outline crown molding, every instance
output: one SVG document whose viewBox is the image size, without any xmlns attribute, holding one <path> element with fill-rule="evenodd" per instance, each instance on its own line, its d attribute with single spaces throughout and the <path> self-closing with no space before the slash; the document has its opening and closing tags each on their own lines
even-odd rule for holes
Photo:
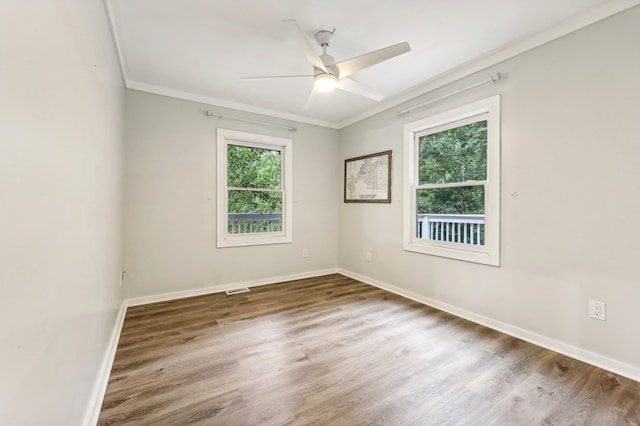
<svg viewBox="0 0 640 426">
<path fill-rule="evenodd" d="M 201 95 L 149 84 L 128 80 L 126 84 L 127 89 L 135 90 L 165 96 L 220 107 L 261 115 L 267 117 L 277 118 L 292 121 L 298 123 L 308 124 L 335 129 L 339 129 L 338 124 L 334 122 L 316 119 L 305 116 L 269 109 L 223 99 Z"/>
</svg>

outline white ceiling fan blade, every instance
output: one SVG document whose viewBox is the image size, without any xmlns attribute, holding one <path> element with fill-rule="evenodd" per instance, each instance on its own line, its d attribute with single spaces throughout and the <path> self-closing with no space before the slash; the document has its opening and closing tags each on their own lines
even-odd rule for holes
<svg viewBox="0 0 640 426">
<path fill-rule="evenodd" d="M 349 78 L 344 78 L 339 80 L 336 87 L 341 90 L 345 91 L 369 98 L 378 101 L 382 100 L 385 96 L 378 92 L 361 83 Z"/>
<path fill-rule="evenodd" d="M 300 27 L 296 20 L 292 19 L 288 19 L 283 21 L 286 25 L 292 35 L 297 39 L 299 44 L 308 60 L 310 64 L 314 67 L 327 72 L 326 68 L 320 57 L 313 48 L 308 39 Z"/>
<path fill-rule="evenodd" d="M 242 77 L 241 80 L 249 80 L 247 81 L 255 80 L 259 80 L 280 79 L 294 79 L 313 78 L 313 75 L 287 75 L 285 76 L 258 76 L 246 77 Z"/>
<path fill-rule="evenodd" d="M 384 48 L 350 59 L 341 62 L 334 65 L 339 70 L 339 78 L 343 78 L 355 73 L 363 69 L 410 51 L 411 49 L 407 42 L 401 43 Z"/>
<path fill-rule="evenodd" d="M 309 94 L 305 102 L 302 107 L 302 110 L 305 111 L 309 110 L 314 103 L 318 95 L 318 92 L 314 87 Z"/>
</svg>

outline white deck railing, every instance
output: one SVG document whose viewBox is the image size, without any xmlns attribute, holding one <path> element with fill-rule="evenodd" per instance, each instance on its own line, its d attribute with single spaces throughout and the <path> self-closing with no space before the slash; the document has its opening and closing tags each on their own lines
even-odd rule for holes
<svg viewBox="0 0 640 426">
<path fill-rule="evenodd" d="M 228 231 L 230 234 L 249 233 L 272 232 L 278 232 L 282 230 L 282 215 L 279 213 L 267 214 L 255 213 L 230 213 L 228 216 Z"/>
<path fill-rule="evenodd" d="M 484 215 L 461 215 L 443 214 L 439 215 L 433 214 L 417 214 L 417 238 L 474 245 L 484 245 Z"/>
</svg>

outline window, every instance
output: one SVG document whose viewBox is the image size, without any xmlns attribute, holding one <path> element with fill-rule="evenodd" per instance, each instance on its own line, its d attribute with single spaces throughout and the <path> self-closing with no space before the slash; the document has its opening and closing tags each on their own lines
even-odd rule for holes
<svg viewBox="0 0 640 426">
<path fill-rule="evenodd" d="M 491 98 L 409 124 L 405 126 L 405 199 L 404 250 L 499 266 L 500 223 L 500 176 L 500 96 Z"/>
<path fill-rule="evenodd" d="M 290 139 L 267 136 L 223 129 L 217 129 L 217 247 L 230 247 L 268 244 L 287 243 L 292 241 L 292 148 Z"/>
</svg>

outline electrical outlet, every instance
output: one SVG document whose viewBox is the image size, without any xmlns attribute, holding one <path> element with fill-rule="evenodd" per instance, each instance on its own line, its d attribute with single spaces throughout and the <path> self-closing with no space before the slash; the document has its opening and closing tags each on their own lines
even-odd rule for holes
<svg viewBox="0 0 640 426">
<path fill-rule="evenodd" d="M 303 258 L 307 258 L 308 256 L 308 250 L 309 249 L 306 248 L 302 249 L 302 256 Z"/>
<path fill-rule="evenodd" d="M 367 262 L 371 262 L 372 260 L 372 253 L 368 251 L 365 254 L 365 258 Z"/>
<path fill-rule="evenodd" d="M 603 302 L 591 300 L 589 302 L 589 317 L 600 320 L 604 321 L 605 319 L 605 303 Z"/>
</svg>

